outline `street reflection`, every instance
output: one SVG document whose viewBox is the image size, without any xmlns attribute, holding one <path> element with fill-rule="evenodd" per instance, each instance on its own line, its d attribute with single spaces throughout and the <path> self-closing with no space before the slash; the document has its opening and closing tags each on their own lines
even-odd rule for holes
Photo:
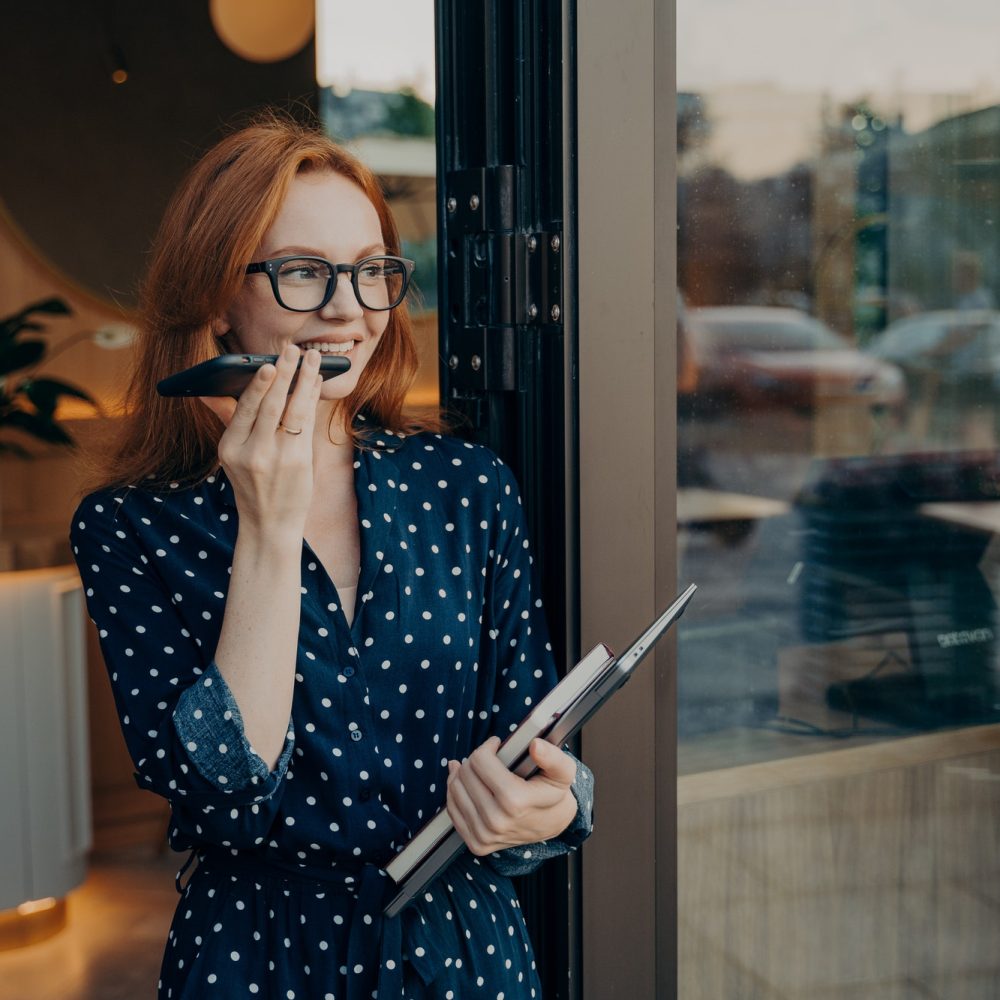
<svg viewBox="0 0 1000 1000">
<path fill-rule="evenodd" d="M 774 87 L 750 87 L 737 100 L 731 91 L 680 94 L 678 484 L 681 579 L 696 580 L 711 597 L 692 609 L 680 628 L 679 723 L 682 771 L 788 754 L 788 745 L 717 743 L 720 753 L 704 755 L 712 736 L 742 730 L 861 740 L 1000 720 L 995 636 L 996 532 L 1000 530 L 1000 408 L 1000 313 L 995 309 L 1000 267 L 993 220 L 1000 218 L 1000 104 L 936 115 L 927 101 L 907 124 L 915 102 L 836 101 L 801 95 L 793 119 L 814 119 L 810 140 L 801 127 L 797 158 L 778 172 L 741 165 L 738 153 L 768 142 L 766 131 L 739 133 L 737 118 L 756 124 L 786 95 Z M 789 148 L 787 120 L 775 125 L 775 139 Z"/>
</svg>

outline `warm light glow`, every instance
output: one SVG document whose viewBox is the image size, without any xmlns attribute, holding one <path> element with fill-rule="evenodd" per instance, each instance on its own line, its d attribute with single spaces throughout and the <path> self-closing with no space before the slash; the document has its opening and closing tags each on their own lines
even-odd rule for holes
<svg viewBox="0 0 1000 1000">
<path fill-rule="evenodd" d="M 19 905 L 16 910 L 19 915 L 24 916 L 55 908 L 58 904 L 58 900 L 53 897 L 38 899 L 40 900 L 27 901 Z"/>
<path fill-rule="evenodd" d="M 118 85 L 123 84 L 128 80 L 128 72 L 120 68 L 114 70 L 111 75 L 111 78 L 114 83 Z"/>
<path fill-rule="evenodd" d="M 314 0 L 210 0 L 210 15 L 213 26 L 220 39 L 235 54 L 250 61 L 262 63 L 276 62 L 290 57 L 301 51 L 313 36 L 315 20 Z"/>
<path fill-rule="evenodd" d="M 51 937 L 65 927 L 67 922 L 67 903 L 65 898 L 58 899 L 50 898 L 27 901 L 14 908 L 0 911 L 0 953 L 37 943 Z"/>
</svg>

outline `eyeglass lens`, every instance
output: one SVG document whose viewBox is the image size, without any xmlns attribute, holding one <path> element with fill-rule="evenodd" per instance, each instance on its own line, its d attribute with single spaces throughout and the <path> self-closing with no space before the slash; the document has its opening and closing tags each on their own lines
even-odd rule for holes
<svg viewBox="0 0 1000 1000">
<path fill-rule="evenodd" d="M 308 311 L 320 308 L 324 303 L 333 274 L 330 264 L 313 259 L 296 259 L 283 262 L 277 272 L 277 284 L 283 304 L 291 309 Z M 406 275 L 404 265 L 390 256 L 367 259 L 358 267 L 354 284 L 361 306 L 374 310 L 385 310 L 397 305 L 403 296 Z"/>
</svg>

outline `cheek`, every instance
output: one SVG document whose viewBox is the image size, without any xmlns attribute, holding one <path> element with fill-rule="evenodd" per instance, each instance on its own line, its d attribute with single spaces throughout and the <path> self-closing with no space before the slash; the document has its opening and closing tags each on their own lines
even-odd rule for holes
<svg viewBox="0 0 1000 1000">
<path fill-rule="evenodd" d="M 239 350 L 256 353 L 279 353 L 286 342 L 295 339 L 303 323 L 303 316 L 280 308 L 275 302 L 268 286 L 262 284 L 262 287 L 253 286 L 243 292 L 227 313 L 226 319 L 230 328 L 230 338 L 241 346 Z"/>
</svg>

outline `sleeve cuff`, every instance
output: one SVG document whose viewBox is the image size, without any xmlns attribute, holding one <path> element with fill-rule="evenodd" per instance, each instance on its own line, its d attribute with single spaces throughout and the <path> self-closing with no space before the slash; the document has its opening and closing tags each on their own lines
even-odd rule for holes
<svg viewBox="0 0 1000 1000">
<path fill-rule="evenodd" d="M 183 754 L 198 773 L 222 794 L 253 790 L 263 797 L 269 795 L 286 772 L 294 745 L 294 733 L 291 721 L 281 754 L 272 772 L 246 739 L 241 714 L 232 692 L 213 661 L 196 683 L 182 693 L 173 713 L 173 722 Z"/>
<path fill-rule="evenodd" d="M 581 761 L 576 760 L 576 774 L 571 790 L 578 803 L 577 813 L 570 825 L 558 836 L 547 841 L 507 848 L 489 855 L 489 860 L 493 868 L 501 875 L 516 876 L 528 874 L 534 870 L 544 861 L 576 850 L 590 834 L 593 828 L 593 803 L 594 781 L 592 772 Z"/>
</svg>

